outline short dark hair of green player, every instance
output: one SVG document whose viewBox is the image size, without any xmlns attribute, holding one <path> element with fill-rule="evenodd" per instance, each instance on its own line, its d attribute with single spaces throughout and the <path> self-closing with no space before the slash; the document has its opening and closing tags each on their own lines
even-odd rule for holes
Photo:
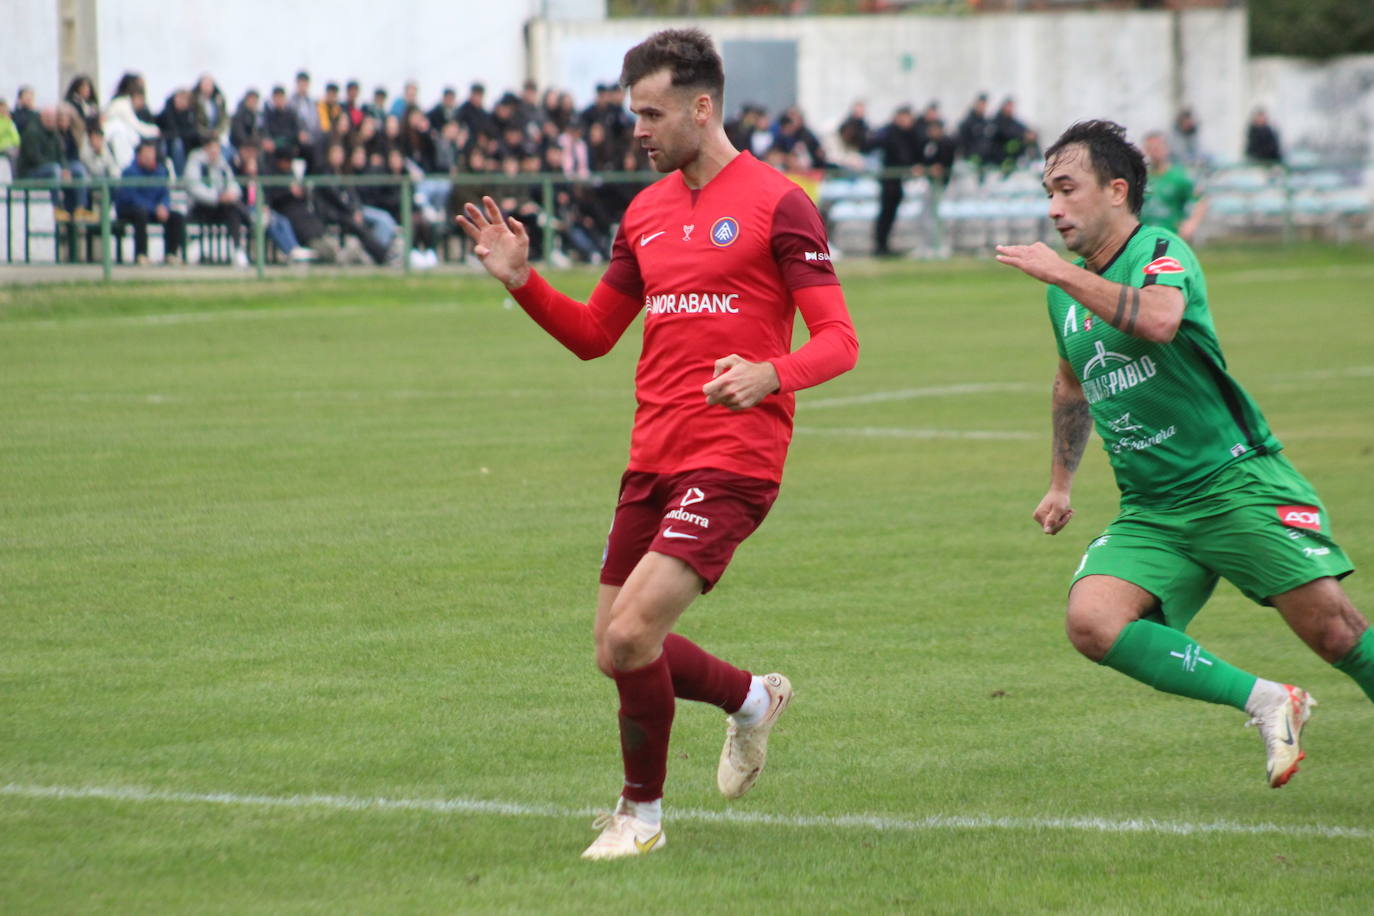
<svg viewBox="0 0 1374 916">
<path fill-rule="evenodd" d="M 710 94 L 718 112 L 722 105 L 725 79 L 722 60 L 709 36 L 699 29 L 670 29 L 655 33 L 625 54 L 620 84 L 628 89 L 645 77 L 664 69 L 670 70 L 672 87 L 705 90 Z"/>
<path fill-rule="evenodd" d="M 1076 145 L 1084 148 L 1100 185 L 1104 186 L 1119 177 L 1128 183 L 1127 203 L 1131 212 L 1137 215 L 1141 212 L 1147 176 L 1147 170 L 1144 156 L 1140 149 L 1126 139 L 1126 128 L 1114 122 L 1105 120 L 1090 120 L 1073 123 L 1045 152 L 1045 159 L 1048 163 L 1068 147 Z"/>
</svg>

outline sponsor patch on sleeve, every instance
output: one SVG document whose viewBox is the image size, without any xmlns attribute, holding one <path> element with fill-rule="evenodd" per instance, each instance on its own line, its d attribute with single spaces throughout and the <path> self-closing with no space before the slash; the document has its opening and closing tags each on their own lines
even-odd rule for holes
<svg viewBox="0 0 1374 916">
<path fill-rule="evenodd" d="M 1185 267 L 1175 258 L 1162 255 L 1143 267 L 1143 273 L 1147 275 L 1156 275 L 1170 273 L 1185 273 Z"/>
<path fill-rule="evenodd" d="M 1286 526 L 1307 529 L 1317 531 L 1321 530 L 1320 510 L 1316 506 L 1292 505 L 1277 507 L 1277 513 L 1282 523 Z"/>
</svg>

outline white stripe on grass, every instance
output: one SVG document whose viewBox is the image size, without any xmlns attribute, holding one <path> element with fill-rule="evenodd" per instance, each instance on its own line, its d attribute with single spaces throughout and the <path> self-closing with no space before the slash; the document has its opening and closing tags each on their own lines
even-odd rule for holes
<svg viewBox="0 0 1374 916">
<path fill-rule="evenodd" d="M 914 818 L 864 814 L 842 815 L 789 815 L 690 808 L 668 808 L 671 820 L 804 829 L 855 829 L 885 832 L 926 832 L 944 830 L 988 831 L 999 830 L 1180 835 L 1266 835 L 1366 840 L 1374 839 L 1374 828 L 1316 824 L 1243 823 L 1223 820 L 1195 822 L 1140 818 L 1117 819 L 1102 817 L 1001 817 L 985 815 L 936 815 Z M 94 799 L 128 803 L 160 803 L 354 811 L 416 811 L 426 813 L 565 818 L 589 817 L 598 812 L 592 809 L 474 799 L 419 799 L 325 795 L 272 796 L 224 792 L 194 793 L 131 787 L 92 786 L 72 787 L 10 783 L 0 787 L 0 796 L 55 800 Z"/>
</svg>

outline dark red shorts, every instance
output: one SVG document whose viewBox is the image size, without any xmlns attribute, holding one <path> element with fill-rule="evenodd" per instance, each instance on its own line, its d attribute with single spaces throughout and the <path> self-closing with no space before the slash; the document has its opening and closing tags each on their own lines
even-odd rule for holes
<svg viewBox="0 0 1374 916">
<path fill-rule="evenodd" d="M 779 486 L 774 482 L 713 469 L 699 469 L 668 475 L 626 470 L 603 560 L 600 583 L 620 587 L 646 552 L 652 551 L 682 559 L 706 581 L 702 592 L 710 591 L 723 574 L 738 545 L 760 525 L 777 497 Z"/>
</svg>

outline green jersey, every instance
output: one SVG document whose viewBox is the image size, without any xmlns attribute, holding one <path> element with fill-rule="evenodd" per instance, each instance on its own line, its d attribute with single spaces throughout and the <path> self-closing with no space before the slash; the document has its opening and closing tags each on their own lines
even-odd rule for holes
<svg viewBox="0 0 1374 916">
<path fill-rule="evenodd" d="M 1068 361 L 1080 382 L 1121 491 L 1123 506 L 1169 507 L 1196 497 L 1218 471 L 1241 460 L 1282 449 L 1256 404 L 1227 371 L 1208 306 L 1205 279 L 1197 258 L 1187 244 L 1169 230 L 1140 225 L 1101 274 L 1107 280 L 1135 287 L 1168 285 L 1182 290 L 1186 306 L 1177 334 L 1170 343 L 1158 343 L 1127 335 L 1087 309 L 1056 286 L 1048 287 L 1048 308 L 1060 356 Z"/>
<path fill-rule="evenodd" d="M 1187 216 L 1188 210 L 1196 197 L 1194 185 L 1186 170 L 1181 165 L 1174 164 L 1160 174 L 1149 174 L 1139 221 L 1148 226 L 1159 226 L 1175 232 Z"/>
</svg>

